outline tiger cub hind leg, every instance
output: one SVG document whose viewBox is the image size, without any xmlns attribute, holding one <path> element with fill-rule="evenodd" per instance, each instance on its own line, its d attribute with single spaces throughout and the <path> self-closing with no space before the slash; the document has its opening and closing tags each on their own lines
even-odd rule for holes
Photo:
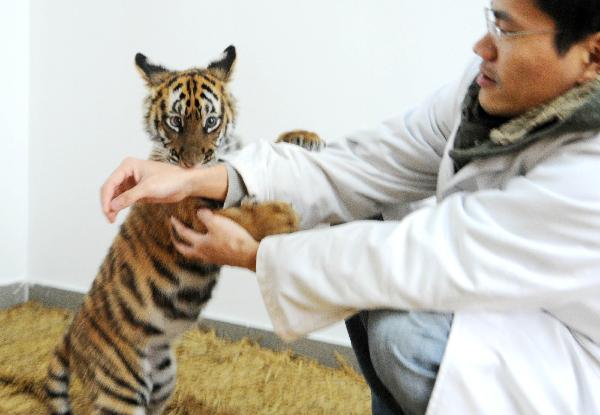
<svg viewBox="0 0 600 415">
<path fill-rule="evenodd" d="M 326 147 L 326 142 L 316 133 L 304 130 L 293 130 L 281 134 L 276 141 L 276 143 L 287 143 L 297 145 L 306 149 L 310 151 L 320 151 Z"/>
<path fill-rule="evenodd" d="M 97 367 L 94 373 L 94 378 L 84 381 L 83 385 L 92 401 L 94 410 L 93 415 L 105 415 L 109 414 L 120 415 L 146 415 L 149 401 L 149 393 L 146 382 L 144 386 L 127 380 L 125 374 L 119 373 L 119 369 L 113 366 L 108 365 L 104 368 Z"/>
<path fill-rule="evenodd" d="M 148 413 L 145 406 L 140 404 L 127 404 L 120 401 L 115 401 L 113 394 L 109 392 L 101 391 L 98 394 L 94 404 L 94 409 L 91 415 L 147 415 Z"/>
<path fill-rule="evenodd" d="M 152 383 L 152 387 L 150 395 L 150 400 L 147 415 L 158 415 L 162 414 L 174 391 L 176 383 L 176 358 L 171 345 L 166 344 L 162 346 L 152 348 L 149 354 L 150 370 L 150 378 Z"/>
<path fill-rule="evenodd" d="M 70 406 L 68 393 L 70 377 L 68 358 L 64 340 L 55 351 L 52 357 L 48 367 L 45 389 L 49 414 L 54 415 L 73 415 Z"/>
</svg>

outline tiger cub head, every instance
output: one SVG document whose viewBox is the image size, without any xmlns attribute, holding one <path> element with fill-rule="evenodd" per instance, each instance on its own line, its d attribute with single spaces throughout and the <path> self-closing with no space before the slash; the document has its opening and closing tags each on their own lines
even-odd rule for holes
<svg viewBox="0 0 600 415">
<path fill-rule="evenodd" d="M 145 123 L 146 129 L 155 144 L 150 157 L 153 160 L 166 162 L 186 167 L 209 163 L 215 159 L 218 147 L 233 130 L 235 118 L 234 102 L 227 89 L 236 57 L 236 52 L 234 46 L 229 46 L 218 59 L 212 62 L 205 68 L 195 68 L 183 71 L 171 71 L 162 66 L 150 63 L 142 53 L 135 54 L 135 65 L 148 86 L 149 94 L 145 102 Z"/>
</svg>

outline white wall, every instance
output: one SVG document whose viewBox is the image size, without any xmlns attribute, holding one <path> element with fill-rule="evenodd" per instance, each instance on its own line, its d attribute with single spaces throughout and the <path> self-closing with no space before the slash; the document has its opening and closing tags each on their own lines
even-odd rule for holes
<svg viewBox="0 0 600 415">
<path fill-rule="evenodd" d="M 2 82 L 2 91 L 0 95 L 0 123 L 2 127 L 0 135 L 0 201 L 0 286 L 15 282 L 25 281 L 27 269 L 28 188 L 28 153 L 29 87 L 29 1 L 3 2 L 0 14 L 0 78 Z"/>
<path fill-rule="evenodd" d="M 247 139 L 272 139 L 284 130 L 301 127 L 315 130 L 330 140 L 404 110 L 458 74 L 472 55 L 471 46 L 483 29 L 482 0 L 379 1 L 339 0 L 307 0 L 300 2 L 274 0 L 238 1 L 124 1 L 31 0 L 32 86 L 30 160 L 31 187 L 29 264 L 32 281 L 86 291 L 117 228 L 103 220 L 98 201 L 99 186 L 125 155 L 146 157 L 149 147 L 141 124 L 144 87 L 133 66 L 133 57 L 138 50 L 164 65 L 179 69 L 205 64 L 230 44 L 237 46 L 238 60 L 233 90 L 239 101 L 238 133 Z M 214 318 L 260 327 L 271 327 L 251 273 L 239 270 L 226 272 L 205 315 Z M 320 333 L 320 338 L 346 344 L 346 335 L 340 325 Z"/>
</svg>

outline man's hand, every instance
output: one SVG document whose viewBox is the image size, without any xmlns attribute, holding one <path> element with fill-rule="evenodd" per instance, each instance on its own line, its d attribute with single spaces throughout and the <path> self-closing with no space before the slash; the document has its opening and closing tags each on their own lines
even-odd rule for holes
<svg viewBox="0 0 600 415">
<path fill-rule="evenodd" d="M 256 271 L 256 259 L 259 243 L 241 226 L 232 220 L 214 213 L 206 209 L 199 209 L 198 216 L 207 228 L 207 234 L 199 233 L 185 226 L 175 218 L 170 218 L 177 236 L 172 238 L 175 247 L 181 254 L 189 258 L 196 258 L 211 264 L 236 266 L 246 268 L 252 271 Z"/>
<path fill-rule="evenodd" d="M 186 169 L 160 162 L 127 158 L 121 164 L 109 177 L 101 188 L 101 201 L 103 213 L 112 224 L 119 211 L 131 205 L 137 201 L 171 203 L 180 201 L 192 193 L 192 173 L 190 169 Z"/>
</svg>

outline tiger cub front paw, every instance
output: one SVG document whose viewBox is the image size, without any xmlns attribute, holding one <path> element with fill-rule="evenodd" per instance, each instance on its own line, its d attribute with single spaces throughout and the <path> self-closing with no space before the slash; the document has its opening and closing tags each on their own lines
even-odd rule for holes
<svg viewBox="0 0 600 415">
<path fill-rule="evenodd" d="M 294 130 L 292 131 L 286 132 L 280 135 L 276 141 L 276 143 L 284 142 L 300 146 L 310 151 L 319 151 L 323 149 L 326 145 L 325 141 L 317 134 L 309 131 L 303 130 Z"/>
<path fill-rule="evenodd" d="M 299 218 L 290 203 L 276 201 L 259 203 L 252 201 L 244 201 L 239 208 L 228 208 L 215 212 L 235 221 L 247 230 L 255 239 L 259 241 L 265 237 L 270 235 L 295 232 L 299 229 Z"/>
</svg>

